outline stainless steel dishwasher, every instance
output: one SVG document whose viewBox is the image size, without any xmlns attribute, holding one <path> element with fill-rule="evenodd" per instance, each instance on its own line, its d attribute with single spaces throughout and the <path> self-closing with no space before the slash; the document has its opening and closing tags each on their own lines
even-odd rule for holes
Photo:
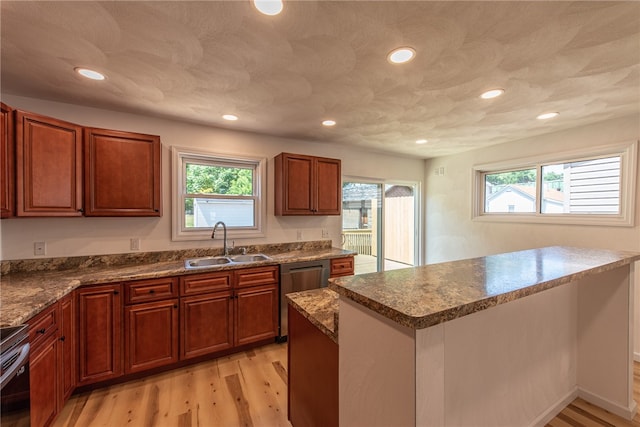
<svg viewBox="0 0 640 427">
<path fill-rule="evenodd" d="M 285 341 L 288 333 L 287 302 L 285 295 L 289 293 L 319 288 L 327 286 L 330 272 L 330 264 L 329 260 L 318 260 L 283 264 L 280 267 L 280 313 L 279 336 L 278 341 Z"/>
</svg>

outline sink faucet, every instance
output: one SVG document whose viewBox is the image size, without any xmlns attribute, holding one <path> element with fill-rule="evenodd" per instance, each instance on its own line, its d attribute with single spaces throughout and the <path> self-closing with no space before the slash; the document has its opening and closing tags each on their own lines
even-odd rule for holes
<svg viewBox="0 0 640 427">
<path fill-rule="evenodd" d="M 216 230 L 219 225 L 222 225 L 223 229 L 223 255 L 225 256 L 229 255 L 227 245 L 227 229 L 225 223 L 221 221 L 219 221 L 214 225 L 211 237 L 213 239 L 215 238 L 215 234 Z"/>
</svg>

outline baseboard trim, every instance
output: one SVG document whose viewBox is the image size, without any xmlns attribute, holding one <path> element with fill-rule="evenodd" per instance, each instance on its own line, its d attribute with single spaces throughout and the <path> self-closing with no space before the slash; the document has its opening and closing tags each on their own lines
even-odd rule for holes
<svg viewBox="0 0 640 427">
<path fill-rule="evenodd" d="M 629 420 L 633 419 L 638 409 L 637 404 L 634 400 L 631 400 L 631 405 L 628 407 L 624 407 L 617 404 L 579 387 L 578 392 L 578 397 L 612 413 Z"/>
<path fill-rule="evenodd" d="M 576 386 L 575 388 L 564 396 L 559 402 L 548 409 L 539 416 L 531 423 L 529 427 L 542 427 L 546 425 L 564 409 L 568 405 L 574 400 L 578 397 L 579 390 Z"/>
</svg>

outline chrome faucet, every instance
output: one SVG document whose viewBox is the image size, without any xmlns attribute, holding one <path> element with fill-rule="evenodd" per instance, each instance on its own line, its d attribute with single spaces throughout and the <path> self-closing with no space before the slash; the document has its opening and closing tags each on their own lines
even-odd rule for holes
<svg viewBox="0 0 640 427">
<path fill-rule="evenodd" d="M 223 253 L 224 257 L 229 255 L 227 245 L 227 229 L 225 223 L 221 221 L 219 221 L 214 225 L 211 237 L 213 239 L 215 238 L 215 234 L 216 230 L 219 225 L 222 225 L 223 229 Z"/>
</svg>

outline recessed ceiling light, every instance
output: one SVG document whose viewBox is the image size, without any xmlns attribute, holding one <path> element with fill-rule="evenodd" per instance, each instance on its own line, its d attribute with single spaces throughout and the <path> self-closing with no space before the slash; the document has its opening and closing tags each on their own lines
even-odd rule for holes
<svg viewBox="0 0 640 427">
<path fill-rule="evenodd" d="M 282 12 L 283 8 L 283 2 L 280 0 L 254 0 L 253 2 L 258 11 L 266 15 L 272 16 L 277 15 Z"/>
<path fill-rule="evenodd" d="M 414 49 L 409 47 L 402 47 L 394 50 L 389 53 L 387 57 L 388 61 L 392 63 L 397 64 L 405 63 L 411 60 L 415 57 L 416 53 Z"/>
<path fill-rule="evenodd" d="M 94 80 L 105 80 L 105 76 L 103 74 L 93 70 L 79 67 L 74 68 L 74 70 L 79 74 L 86 78 L 88 78 Z"/>
<path fill-rule="evenodd" d="M 428 142 L 428 140 L 426 139 L 418 139 L 417 141 L 416 139 L 416 144 L 424 144 Z"/>
<path fill-rule="evenodd" d="M 239 119 L 238 118 L 236 115 L 229 114 L 225 114 L 221 117 L 225 120 L 231 121 L 235 121 Z"/>
<path fill-rule="evenodd" d="M 537 118 L 539 120 L 544 120 L 554 118 L 558 116 L 560 114 L 557 112 L 548 112 L 550 113 L 546 113 L 538 115 Z"/>
<path fill-rule="evenodd" d="M 329 127 L 334 126 L 336 125 L 336 121 L 332 120 L 324 120 L 322 123 L 322 125 Z"/>
<path fill-rule="evenodd" d="M 484 99 L 490 99 L 498 97 L 504 94 L 504 89 L 493 89 L 482 93 L 480 97 Z"/>
</svg>

